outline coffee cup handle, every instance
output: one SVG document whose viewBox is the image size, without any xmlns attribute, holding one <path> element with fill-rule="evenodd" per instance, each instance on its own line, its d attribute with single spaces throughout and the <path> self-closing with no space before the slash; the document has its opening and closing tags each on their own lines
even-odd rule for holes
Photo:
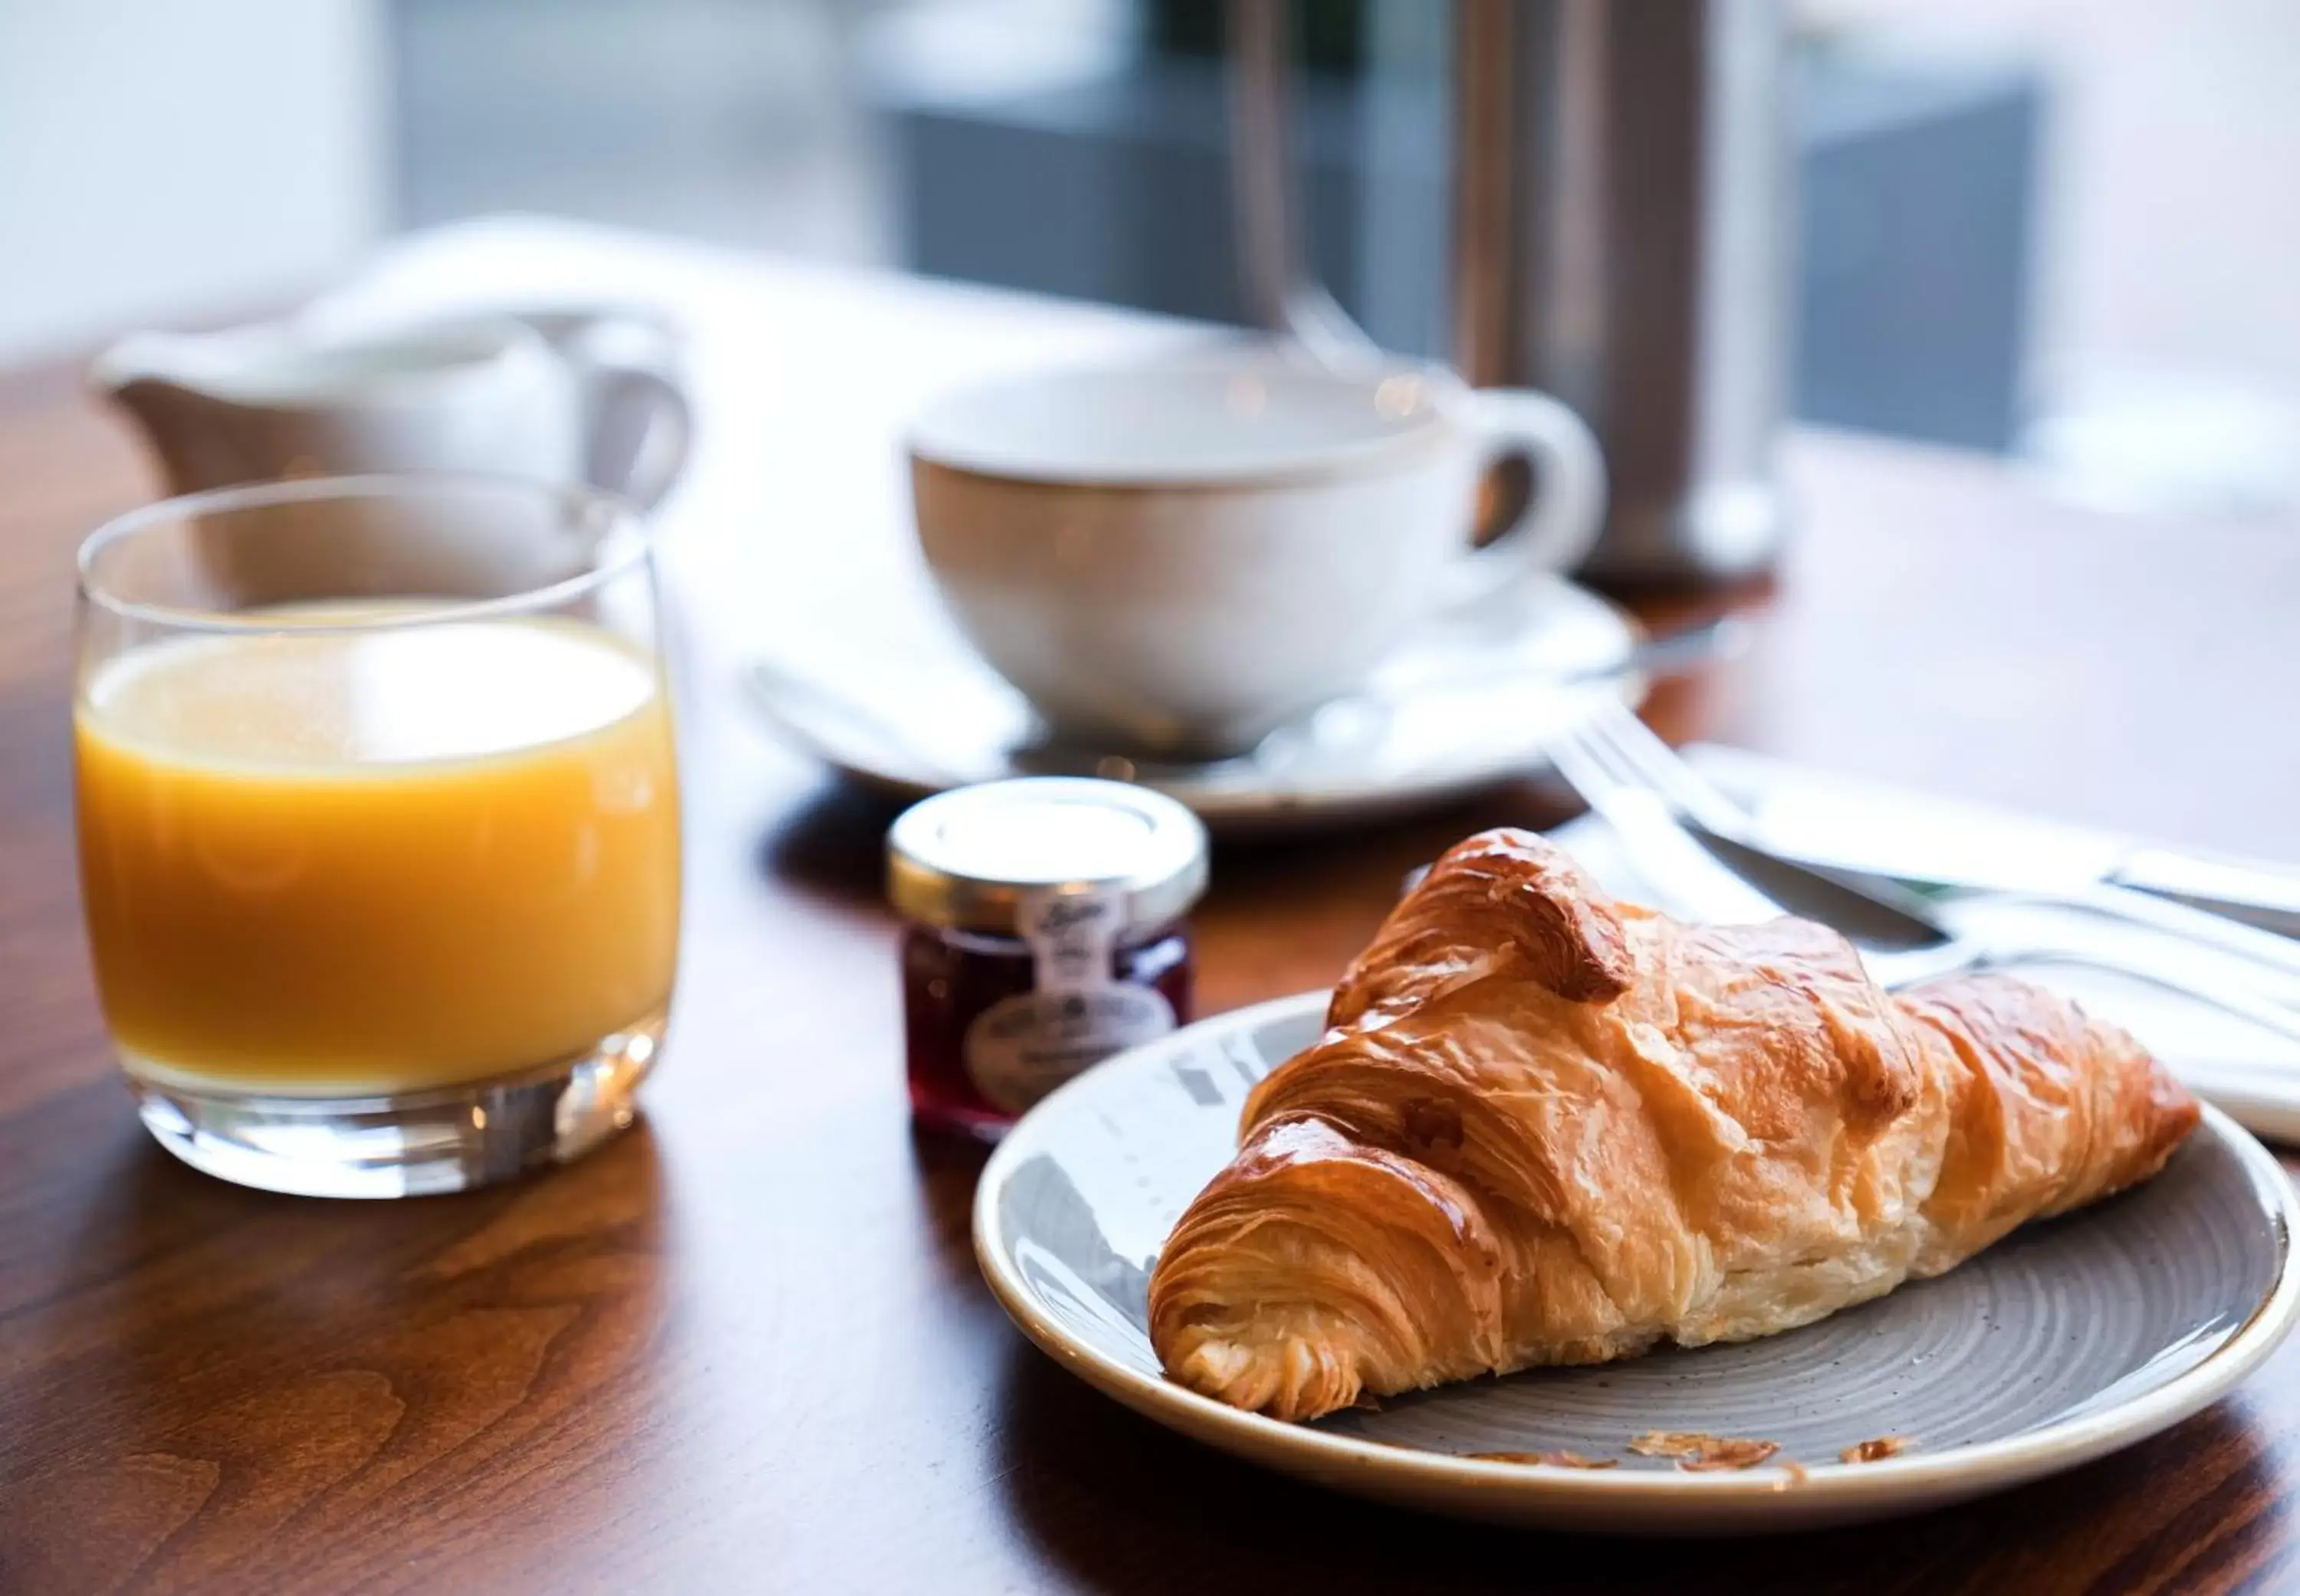
<svg viewBox="0 0 2300 1596">
<path fill-rule="evenodd" d="M 1588 427 L 1571 408 L 1551 395 L 1532 390 L 1489 389 L 1472 393 L 1473 413 L 1486 440 L 1481 475 L 1509 456 L 1521 453 L 1532 459 L 1536 478 L 1527 504 L 1514 522 L 1484 547 L 1469 552 L 1460 563 L 1467 575 L 1456 602 L 1469 602 L 1522 578 L 1531 569 L 1566 572 L 1591 549 L 1602 528 L 1607 501 L 1607 477 L 1600 446 Z"/>
</svg>

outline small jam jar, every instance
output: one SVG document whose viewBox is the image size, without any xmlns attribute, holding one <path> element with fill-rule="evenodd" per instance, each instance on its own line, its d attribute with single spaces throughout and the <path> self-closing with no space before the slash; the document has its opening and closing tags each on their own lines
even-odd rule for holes
<svg viewBox="0 0 2300 1596">
<path fill-rule="evenodd" d="M 995 1141 L 1029 1107 L 1071 1076 L 1115 1052 L 1164 1035 L 1190 1019 L 1192 953 L 1184 916 L 1205 890 L 1207 837 L 1197 818 L 1178 802 L 1145 788 L 1100 780 L 1041 777 L 988 783 L 947 792 L 918 803 L 897 819 L 888 836 L 889 898 L 909 923 L 902 951 L 908 1082 L 918 1120 Z"/>
</svg>

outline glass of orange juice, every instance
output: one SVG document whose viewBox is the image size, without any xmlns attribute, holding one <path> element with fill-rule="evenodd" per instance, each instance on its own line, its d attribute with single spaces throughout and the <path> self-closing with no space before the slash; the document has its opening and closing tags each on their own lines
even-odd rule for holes
<svg viewBox="0 0 2300 1596">
<path fill-rule="evenodd" d="M 170 1151 L 212 1175 L 272 1190 L 338 1196 L 396 1196 L 460 1189 L 576 1157 L 629 1124 L 662 1036 L 677 960 L 680 888 L 679 793 L 651 548 L 629 507 L 583 488 L 446 475 L 304 479 L 194 495 L 131 512 L 93 534 L 80 551 L 75 740 L 80 881 L 104 1016 L 149 1129 Z"/>
</svg>

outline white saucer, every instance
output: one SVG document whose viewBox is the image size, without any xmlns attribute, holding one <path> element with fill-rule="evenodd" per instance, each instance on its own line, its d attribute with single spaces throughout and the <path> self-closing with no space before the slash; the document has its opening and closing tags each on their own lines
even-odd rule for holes
<svg viewBox="0 0 2300 1596">
<path fill-rule="evenodd" d="M 1591 593 L 1555 578 L 1536 577 L 1426 625 L 1378 669 L 1359 695 L 1335 702 L 1274 735 L 1252 754 L 1205 765 L 1162 766 L 1047 747 L 1026 701 L 968 649 L 940 616 L 879 616 L 874 625 L 822 632 L 750 662 L 742 674 L 748 701 L 791 741 L 851 777 L 908 798 L 953 786 L 1029 774 L 1102 774 L 1140 782 L 1185 802 L 1219 832 L 1262 832 L 1355 820 L 1443 802 L 1542 766 L 1544 741 L 1609 701 L 1641 702 L 1646 682 L 1629 665 L 1640 633 L 1622 612 Z"/>
</svg>

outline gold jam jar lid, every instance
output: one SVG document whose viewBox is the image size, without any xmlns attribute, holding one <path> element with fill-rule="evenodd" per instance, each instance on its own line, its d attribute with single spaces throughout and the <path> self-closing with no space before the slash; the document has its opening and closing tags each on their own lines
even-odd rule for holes
<svg viewBox="0 0 2300 1596">
<path fill-rule="evenodd" d="M 1015 935 L 1018 905 L 1054 894 L 1086 894 L 1117 899 L 1122 907 L 1121 936 L 1138 936 L 1176 920 L 1203 895 L 1207 879 L 1208 837 L 1199 819 L 1179 802 L 1145 787 L 1089 778 L 1026 777 L 959 787 L 927 799 L 899 815 L 888 834 L 888 894 L 895 907 L 908 919 L 930 926 Z"/>
</svg>

